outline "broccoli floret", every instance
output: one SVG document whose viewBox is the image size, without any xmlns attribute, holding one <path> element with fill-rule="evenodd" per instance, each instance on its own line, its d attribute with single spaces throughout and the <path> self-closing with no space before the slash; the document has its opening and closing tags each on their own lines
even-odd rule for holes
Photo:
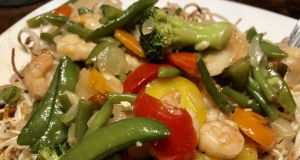
<svg viewBox="0 0 300 160">
<path fill-rule="evenodd" d="M 196 22 L 188 21 L 176 15 L 168 15 L 167 10 L 154 7 L 150 7 L 142 13 L 139 25 L 140 27 L 140 43 L 143 48 L 145 52 L 146 59 L 152 62 L 158 62 L 164 59 L 165 55 L 170 52 L 183 49 L 183 48 L 188 47 L 194 46 L 198 43 L 205 41 L 209 43 L 208 49 L 224 49 L 232 34 L 233 30 L 232 24 L 225 22 Z"/>
<path fill-rule="evenodd" d="M 63 156 L 67 153 L 67 151 L 71 148 L 69 144 L 67 142 L 62 144 L 57 144 L 50 147 L 47 147 L 40 149 L 37 157 L 36 160 L 61 160 Z"/>
</svg>

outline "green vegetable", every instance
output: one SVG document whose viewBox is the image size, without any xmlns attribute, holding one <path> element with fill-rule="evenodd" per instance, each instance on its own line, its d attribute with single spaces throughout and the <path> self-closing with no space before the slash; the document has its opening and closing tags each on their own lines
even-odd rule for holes
<svg viewBox="0 0 300 160">
<path fill-rule="evenodd" d="M 92 115 L 93 108 L 92 107 L 92 102 L 87 100 L 80 99 L 78 102 L 78 105 L 76 114 L 75 131 L 75 137 L 79 143 L 79 141 L 81 141 L 85 134 L 88 129 L 88 127 L 87 123 L 90 118 Z"/>
<path fill-rule="evenodd" d="M 111 20 L 115 19 L 119 17 L 123 14 L 123 11 L 119 9 L 109 5 L 101 5 L 100 8 L 101 12 L 102 10 L 103 17 L 100 18 L 99 21 L 101 24 L 106 24 Z"/>
<path fill-rule="evenodd" d="M 29 20 L 26 21 L 28 27 L 31 28 L 39 27 L 41 24 L 45 22 L 44 20 L 44 16 L 51 15 L 54 10 L 51 10 L 51 11 L 41 14 L 29 19 Z M 73 3 L 77 2 L 77 0 L 69 0 L 69 1 L 63 4 L 64 5 L 72 4 Z"/>
<path fill-rule="evenodd" d="M 260 92 L 252 88 L 248 85 L 247 84 L 247 89 L 248 91 L 252 96 L 255 100 L 260 106 L 264 112 L 270 119 L 274 119 L 278 117 L 278 112 L 276 108 L 272 102 L 268 101 L 266 97 Z"/>
<path fill-rule="evenodd" d="M 244 91 L 248 82 L 248 78 L 250 74 L 251 70 L 250 62 L 248 61 L 243 61 L 238 63 L 237 63 L 228 67 L 226 71 L 227 71 L 228 76 L 231 81 L 232 87 L 234 89 L 241 92 Z"/>
<path fill-rule="evenodd" d="M 240 106 L 244 108 L 250 108 L 255 112 L 259 113 L 263 113 L 263 112 L 259 105 L 255 100 L 251 99 L 245 95 L 233 89 L 228 86 L 224 86 L 223 88 L 222 86 L 221 93 L 223 94 L 236 103 Z"/>
<path fill-rule="evenodd" d="M 73 105 L 75 106 L 70 107 L 68 111 L 64 114 L 62 116 L 62 121 L 65 125 L 69 126 L 73 123 L 74 123 L 76 119 L 76 115 L 78 106 L 77 105 Z"/>
<path fill-rule="evenodd" d="M 118 104 L 122 101 L 126 101 L 132 103 L 133 103 L 136 98 L 137 95 L 128 93 L 112 93 L 108 94 L 108 99 L 112 100 L 113 105 L 114 104 Z"/>
<path fill-rule="evenodd" d="M 180 17 L 176 15 L 169 16 L 166 10 L 157 8 L 152 6 L 147 9 L 143 13 L 139 24 L 140 32 L 140 43 L 143 48 L 145 52 L 146 59 L 152 62 L 156 62 L 161 61 L 164 59 L 166 53 L 176 50 L 179 50 L 185 47 L 194 47 L 198 43 L 205 41 L 209 43 L 208 49 L 223 49 L 227 44 L 232 34 L 233 30 L 232 24 L 225 22 L 205 23 L 193 22 L 185 20 Z"/>
<path fill-rule="evenodd" d="M 84 38 L 86 38 L 89 34 L 93 32 L 92 30 L 82 27 L 75 25 L 70 25 L 72 26 L 68 26 L 66 29 L 67 31 L 71 33 L 76 34 Z"/>
<path fill-rule="evenodd" d="M 54 26 L 61 27 L 64 25 L 74 25 L 75 23 L 68 18 L 70 17 L 62 16 L 56 16 L 48 15 L 44 15 L 43 18 L 44 21 L 49 23 Z"/>
<path fill-rule="evenodd" d="M 113 105 L 112 100 L 108 99 L 104 104 L 100 110 L 99 110 L 94 119 L 91 123 L 89 128 L 88 129 L 85 134 L 85 137 L 91 134 L 100 128 L 101 128 L 106 125 L 108 121 L 111 116 L 113 108 Z"/>
<path fill-rule="evenodd" d="M 97 60 L 97 58 L 101 51 L 103 51 L 107 46 L 112 45 L 117 46 L 122 45 L 120 44 L 122 43 L 117 40 L 111 37 L 104 37 L 106 38 L 102 38 L 98 44 L 96 46 L 91 52 L 91 53 L 86 60 L 86 64 L 91 64 L 96 62 Z"/>
<path fill-rule="evenodd" d="M 55 36 L 54 34 L 46 33 L 44 32 L 40 34 L 40 39 L 41 39 L 51 44 L 55 44 L 54 40 L 53 40 Z"/>
<path fill-rule="evenodd" d="M 217 105 L 221 110 L 223 112 L 227 114 L 232 112 L 233 108 L 233 107 L 227 100 L 218 90 L 216 87 L 214 82 L 210 75 L 206 66 L 203 60 L 199 57 L 196 63 L 201 75 L 202 82 L 203 82 L 206 89 L 212 99 Z"/>
<path fill-rule="evenodd" d="M 64 112 L 66 112 L 70 109 L 72 105 L 67 94 L 62 94 L 58 96 L 58 99 Z"/>
<path fill-rule="evenodd" d="M 275 88 L 277 92 L 276 93 L 276 97 L 277 101 L 284 109 L 286 111 L 290 113 L 294 113 L 297 107 L 294 99 L 291 93 L 289 88 L 283 79 L 280 75 L 275 69 L 271 68 L 269 68 L 268 71 L 267 79 L 275 78 L 276 80 L 274 84 L 271 86 Z"/>
<path fill-rule="evenodd" d="M 266 75 L 264 75 L 262 70 L 261 67 L 257 66 L 256 67 L 252 67 L 252 71 L 254 78 L 258 84 L 261 90 L 269 101 L 275 101 L 276 97 L 276 94 L 274 90 L 268 81 L 267 82 Z"/>
<path fill-rule="evenodd" d="M 138 142 L 146 142 L 155 140 L 167 137 L 171 133 L 167 126 L 158 121 L 151 118 L 128 118 L 109 124 L 102 128 L 98 129 L 86 137 L 75 146 L 69 150 L 62 160 L 88 159 L 103 159 L 108 156 L 120 150 L 128 147 Z M 117 131 L 121 131 L 121 133 Z"/>
<path fill-rule="evenodd" d="M 1 90 L 0 91 L 0 100 L 4 100 L 6 104 L 7 103 L 9 104 L 12 103 L 13 103 L 18 100 L 21 94 L 21 89 L 17 88 L 19 87 L 13 86 L 8 86 L 10 87 L 6 87 Z"/>
<path fill-rule="evenodd" d="M 36 160 L 61 160 L 63 156 L 67 153 L 67 151 L 71 148 L 69 144 L 65 142 L 66 143 L 60 144 L 55 144 L 49 147 L 45 147 L 38 151 L 40 152 L 38 154 Z"/>
<path fill-rule="evenodd" d="M 87 14 L 91 14 L 94 12 L 90 10 L 89 9 L 84 7 L 80 7 L 79 9 L 78 7 L 78 14 L 81 15 Z"/>
<path fill-rule="evenodd" d="M 60 59 L 59 65 L 57 68 L 52 81 L 49 88 L 34 114 L 31 117 L 27 123 L 23 128 L 17 139 L 17 143 L 20 145 L 30 145 L 29 150 L 32 153 L 38 153 L 38 150 L 44 147 L 48 147 L 54 144 L 60 144 L 66 139 L 67 135 L 67 128 L 61 120 L 64 113 L 61 108 L 58 104 L 58 95 L 66 90 L 74 91 L 76 85 L 78 80 L 78 73 L 76 67 L 70 58 L 65 56 Z"/>
<path fill-rule="evenodd" d="M 110 21 L 108 23 L 101 27 L 97 29 L 88 36 L 85 40 L 88 41 L 96 41 L 100 38 L 102 38 L 111 34 L 118 28 L 122 28 L 126 25 L 133 21 L 138 17 L 139 17 L 140 13 L 146 9 L 147 8 L 153 5 L 158 1 L 156 0 L 139 0 L 131 5 L 128 9 L 124 11 L 122 15 L 117 18 Z"/>
<path fill-rule="evenodd" d="M 163 78 L 169 78 L 179 76 L 183 74 L 181 70 L 175 67 L 171 67 L 163 66 L 159 68 L 158 71 L 158 77 Z"/>
</svg>

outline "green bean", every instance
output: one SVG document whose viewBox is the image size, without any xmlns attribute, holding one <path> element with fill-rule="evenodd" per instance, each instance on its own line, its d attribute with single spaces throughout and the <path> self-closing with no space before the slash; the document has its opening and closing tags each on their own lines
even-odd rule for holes
<svg viewBox="0 0 300 160">
<path fill-rule="evenodd" d="M 87 14 L 91 14 L 94 12 L 90 10 L 89 9 L 84 7 L 80 7 L 79 9 L 78 7 L 78 14 L 81 15 Z"/>
<path fill-rule="evenodd" d="M 44 15 L 43 18 L 43 20 L 49 23 L 54 26 L 61 27 L 64 25 L 74 25 L 75 23 L 68 18 L 70 17 L 62 16 L 56 16 L 48 15 Z"/>
<path fill-rule="evenodd" d="M 254 78 L 257 82 L 261 90 L 269 101 L 273 101 L 276 100 L 276 94 L 272 87 L 268 82 L 264 74 L 263 73 L 263 72 L 259 66 L 255 66 L 255 68 L 253 65 L 252 70 L 252 71 Z"/>
<path fill-rule="evenodd" d="M 179 69 L 175 67 L 161 66 L 163 67 L 159 67 L 158 72 L 158 77 L 163 78 L 169 78 L 178 76 L 182 75 L 182 71 Z"/>
<path fill-rule="evenodd" d="M 67 112 L 70 108 L 72 105 L 69 99 L 67 94 L 62 94 L 58 96 L 58 99 L 60 103 L 62 108 L 64 111 L 65 112 Z"/>
<path fill-rule="evenodd" d="M 276 108 L 272 102 L 268 101 L 268 100 L 264 95 L 252 88 L 248 85 L 247 88 L 248 91 L 252 96 L 258 103 L 261 107 L 266 115 L 271 119 L 274 119 L 278 117 L 278 112 Z"/>
<path fill-rule="evenodd" d="M 80 99 L 78 102 L 78 105 L 76 114 L 75 131 L 75 137 L 78 142 L 81 141 L 85 134 L 88 129 L 88 127 L 87 123 L 90 118 L 92 115 L 93 108 L 92 107 L 92 102 L 87 100 Z"/>
<path fill-rule="evenodd" d="M 51 11 L 41 14 L 29 19 L 29 20 L 26 21 L 28 27 L 31 28 L 39 27 L 43 22 L 44 24 L 44 20 L 43 17 L 47 15 L 51 15 L 54 10 L 51 10 Z M 63 4 L 64 5 L 68 5 L 68 4 L 77 2 L 77 0 L 69 0 L 69 1 Z"/>
<path fill-rule="evenodd" d="M 44 97 L 40 103 L 38 108 L 23 128 L 17 139 L 17 143 L 20 145 L 30 145 L 29 150 L 32 153 L 37 153 L 39 149 L 43 147 L 50 146 L 55 143 L 59 144 L 65 140 L 67 136 L 68 129 L 61 120 L 64 113 L 61 107 L 57 104 L 58 99 L 58 95 L 66 90 L 74 91 L 76 85 L 78 80 L 78 73 L 76 68 L 74 64 L 70 58 L 65 56 L 60 59 L 60 62 L 53 77 L 52 81 Z"/>
<path fill-rule="evenodd" d="M 71 124 L 75 122 L 76 118 L 76 114 L 78 106 L 79 105 L 75 105 L 71 107 L 70 107 L 68 111 L 64 114 L 62 116 L 62 121 L 66 126 L 70 126 Z"/>
<path fill-rule="evenodd" d="M 86 64 L 91 64 L 96 62 L 97 60 L 97 58 L 100 52 L 104 50 L 107 46 L 112 45 L 118 46 L 122 44 L 117 40 L 111 37 L 106 37 L 106 38 L 101 40 L 101 42 L 99 42 L 95 48 L 91 51 L 91 53 L 86 60 Z"/>
<path fill-rule="evenodd" d="M 276 59 L 283 59 L 288 57 L 288 54 L 282 50 L 277 46 L 268 42 L 264 41 L 261 41 L 260 44 L 260 46 L 265 55 L 269 58 Z"/>
<path fill-rule="evenodd" d="M 232 112 L 233 108 L 233 107 L 226 99 L 218 90 L 216 87 L 214 82 L 209 73 L 207 68 L 205 64 L 200 56 L 199 57 L 197 61 L 197 66 L 200 72 L 202 81 L 203 82 L 206 89 L 212 99 L 223 112 L 227 114 Z"/>
<path fill-rule="evenodd" d="M 76 34 L 84 38 L 86 38 L 89 34 L 93 32 L 92 30 L 82 27 L 75 25 L 70 25 L 72 26 L 67 26 L 66 30 L 71 33 Z"/>
<path fill-rule="evenodd" d="M 254 78 L 250 76 L 249 78 L 248 76 L 248 85 L 253 89 L 259 92 L 261 92 L 260 88 L 258 84 Z"/>
<path fill-rule="evenodd" d="M 62 159 L 63 160 L 88 159 L 103 159 L 109 156 L 118 151 L 133 145 L 137 142 L 147 142 L 159 139 L 164 138 L 170 135 L 170 131 L 167 126 L 160 122 L 151 118 L 127 118 L 107 125 L 99 129 L 87 136 L 75 146 L 69 150 L 66 154 Z"/>
<path fill-rule="evenodd" d="M 250 74 L 251 69 L 250 62 L 248 61 L 244 61 L 240 62 L 230 66 L 226 69 L 228 76 L 231 81 L 231 82 L 233 89 L 234 89 L 241 92 L 244 91 L 246 86 L 248 82 L 248 78 Z"/>
<path fill-rule="evenodd" d="M 136 98 L 136 95 L 135 94 L 125 93 L 111 93 L 108 95 L 108 99 L 111 99 L 113 104 L 118 104 L 122 101 L 127 101 L 131 103 L 133 103 Z"/>
<path fill-rule="evenodd" d="M 122 15 L 117 18 L 110 21 L 108 23 L 97 29 L 88 36 L 85 40 L 88 41 L 96 41 L 100 38 L 107 36 L 111 34 L 118 28 L 122 28 L 126 25 L 131 22 L 137 17 L 139 16 L 141 12 L 145 10 L 147 8 L 155 4 L 158 0 L 139 0 L 131 5 L 128 9 L 124 11 Z"/>
<path fill-rule="evenodd" d="M 19 87 L 13 86 L 8 86 L 10 87 L 6 87 L 1 90 L 0 94 L 0 98 L 4 100 L 5 102 L 9 104 L 12 103 L 13 103 L 18 100 L 21 94 L 21 89 L 17 88 Z"/>
<path fill-rule="evenodd" d="M 251 27 L 248 31 L 246 37 L 246 41 L 247 39 L 248 43 L 252 43 L 251 42 L 254 36 L 258 34 L 255 28 L 253 27 Z"/>
<path fill-rule="evenodd" d="M 252 99 L 252 100 L 243 94 L 233 89 L 228 86 L 224 86 L 223 88 L 222 86 L 221 93 L 223 94 L 236 103 L 240 106 L 244 108 L 250 108 L 254 111 L 258 113 L 263 113 L 262 109 L 259 106 L 256 101 Z"/>
<path fill-rule="evenodd" d="M 286 111 L 290 113 L 294 113 L 296 109 L 296 103 L 291 93 L 289 88 L 282 77 L 280 75 L 275 69 L 271 68 L 269 68 L 267 78 L 276 78 L 277 80 L 275 84 L 272 86 L 274 87 L 278 90 L 277 93 L 277 101 L 284 109 Z"/>
<path fill-rule="evenodd" d="M 40 34 L 40 39 L 41 39 L 51 44 L 55 44 L 54 40 L 53 40 L 55 36 L 54 34 L 46 33 L 44 32 Z"/>
<path fill-rule="evenodd" d="M 101 12 L 102 10 L 103 17 L 100 18 L 99 21 L 101 24 L 105 24 L 109 22 L 110 20 L 115 19 L 119 17 L 123 14 L 123 11 L 119 9 L 109 5 L 101 5 L 100 8 Z"/>
<path fill-rule="evenodd" d="M 112 100 L 108 99 L 102 107 L 98 112 L 95 117 L 93 121 L 91 122 L 90 126 L 86 132 L 84 137 L 85 137 L 91 134 L 100 128 L 101 128 L 106 125 L 112 113 L 113 108 L 113 104 Z"/>
</svg>

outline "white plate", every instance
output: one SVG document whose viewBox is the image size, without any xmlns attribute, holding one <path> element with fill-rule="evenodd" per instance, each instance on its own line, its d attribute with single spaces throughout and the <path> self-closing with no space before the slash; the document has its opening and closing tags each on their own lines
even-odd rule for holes
<svg viewBox="0 0 300 160">
<path fill-rule="evenodd" d="M 238 19 L 242 18 L 242 20 L 239 24 L 238 27 L 241 31 L 245 31 L 251 27 L 251 26 L 255 26 L 258 32 L 265 32 L 268 34 L 264 37 L 275 42 L 281 41 L 285 37 L 287 37 L 292 29 L 296 23 L 296 19 L 291 18 L 275 13 L 253 7 L 229 1 L 217 0 L 159 0 L 156 6 L 164 7 L 168 1 L 176 3 L 182 6 L 188 3 L 198 3 L 201 7 L 205 7 L 210 9 L 212 13 L 217 13 L 227 18 L 230 22 L 234 23 L 238 21 Z M 54 0 L 37 9 L 31 13 L 26 16 L 3 33 L 0 37 L 0 46 L 1 50 L 0 57 L 0 85 L 9 84 L 9 79 L 13 73 L 11 63 L 11 54 L 12 48 L 15 48 L 16 52 L 15 62 L 17 66 L 17 69 L 21 69 L 30 61 L 30 56 L 26 53 L 24 51 L 17 41 L 17 35 L 20 30 L 26 26 L 26 20 L 37 15 L 44 13 L 59 6 L 67 0 Z M 123 7 L 126 8 L 137 0 L 123 0 Z"/>
</svg>

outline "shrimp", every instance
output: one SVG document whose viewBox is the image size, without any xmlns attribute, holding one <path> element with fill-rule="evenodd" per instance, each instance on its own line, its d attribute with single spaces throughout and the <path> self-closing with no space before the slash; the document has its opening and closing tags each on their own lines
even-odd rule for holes
<svg viewBox="0 0 300 160">
<path fill-rule="evenodd" d="M 207 68 L 211 76 L 219 75 L 219 74 L 223 72 L 223 70 L 229 66 L 229 65 L 234 64 L 240 61 L 245 59 L 247 55 L 248 43 L 243 35 L 242 35 L 235 30 L 234 31 L 225 49 L 220 51 L 216 51 L 210 52 L 204 55 L 203 59 L 206 63 Z"/>
<path fill-rule="evenodd" d="M 244 137 L 242 135 L 237 127 L 232 125 L 232 123 L 228 123 L 223 121 L 217 120 L 213 120 L 215 121 L 211 121 L 204 123 L 200 130 L 200 138 L 198 142 L 198 147 L 200 151 L 205 152 L 208 156 L 217 158 L 222 159 L 228 159 L 236 157 L 237 154 L 240 153 L 243 148 L 245 141 Z"/>
<path fill-rule="evenodd" d="M 49 86 L 52 79 L 52 77 L 54 73 L 53 63 L 54 61 L 51 55 L 44 53 L 43 53 L 32 59 L 32 60 L 26 67 L 24 71 L 24 84 L 29 93 L 35 98 L 39 100 L 43 98 L 45 94 L 45 93 Z"/>
<path fill-rule="evenodd" d="M 102 16 L 99 14 L 94 13 L 92 14 L 85 14 L 77 16 L 75 16 L 71 17 L 71 20 L 77 23 L 82 24 L 85 28 L 89 29 L 94 30 L 102 26 L 104 24 L 99 23 L 99 20 Z"/>
<path fill-rule="evenodd" d="M 64 36 L 60 36 L 60 35 L 55 37 L 54 40 L 57 45 L 56 48 L 59 55 L 64 56 L 62 55 L 67 55 L 74 61 L 86 60 L 87 58 L 90 54 L 93 49 L 96 45 L 95 43 L 89 42 L 85 42 L 84 39 L 80 38 L 78 35 L 74 34 L 68 34 Z"/>
</svg>

